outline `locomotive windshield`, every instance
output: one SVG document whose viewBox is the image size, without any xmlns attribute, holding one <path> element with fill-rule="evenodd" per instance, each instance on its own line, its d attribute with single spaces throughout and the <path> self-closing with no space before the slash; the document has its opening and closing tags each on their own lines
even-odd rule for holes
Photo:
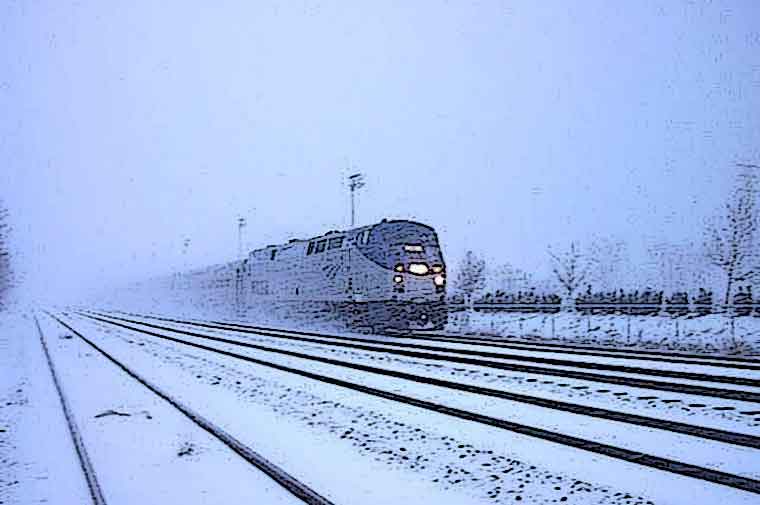
<svg viewBox="0 0 760 505">
<path fill-rule="evenodd" d="M 357 240 L 357 248 L 369 259 L 385 268 L 392 269 L 401 264 L 403 269 L 419 275 L 426 275 L 431 270 L 433 265 L 444 265 L 436 233 L 431 227 L 419 223 L 408 221 L 387 221 L 373 227 L 367 243 Z M 360 232 L 357 238 L 362 237 Z"/>
</svg>

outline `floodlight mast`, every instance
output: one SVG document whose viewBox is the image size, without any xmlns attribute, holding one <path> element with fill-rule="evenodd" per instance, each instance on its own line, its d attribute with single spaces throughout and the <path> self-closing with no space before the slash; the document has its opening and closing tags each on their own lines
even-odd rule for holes
<svg viewBox="0 0 760 505">
<path fill-rule="evenodd" d="M 243 259 L 243 229 L 246 225 L 246 220 L 244 217 L 240 217 L 237 219 L 238 227 L 238 259 L 242 261 Z"/>
<path fill-rule="evenodd" d="M 351 227 L 353 228 L 355 225 L 355 192 L 366 184 L 364 182 L 364 177 L 362 173 L 357 173 L 348 177 L 349 181 L 349 185 L 351 201 Z"/>
<path fill-rule="evenodd" d="M 183 259 L 183 268 L 186 272 L 188 269 L 188 259 L 187 255 L 188 249 L 191 243 L 191 239 L 187 237 L 183 239 L 183 247 L 182 251 Z"/>
</svg>

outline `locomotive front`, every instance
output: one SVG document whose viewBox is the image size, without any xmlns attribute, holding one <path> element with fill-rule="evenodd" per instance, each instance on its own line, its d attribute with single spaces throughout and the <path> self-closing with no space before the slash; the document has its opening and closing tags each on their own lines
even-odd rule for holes
<svg viewBox="0 0 760 505">
<path fill-rule="evenodd" d="M 366 231 L 366 237 L 360 236 L 357 244 L 360 251 L 382 269 L 376 284 L 376 294 L 382 304 L 375 312 L 379 323 L 393 329 L 441 329 L 445 326 L 447 315 L 445 303 L 446 281 L 446 269 L 437 235 L 434 229 L 426 225 L 409 221 L 385 221 Z"/>
</svg>

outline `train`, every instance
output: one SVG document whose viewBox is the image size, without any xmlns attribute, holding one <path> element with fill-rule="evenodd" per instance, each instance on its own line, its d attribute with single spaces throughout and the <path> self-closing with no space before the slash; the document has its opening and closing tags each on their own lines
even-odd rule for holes
<svg viewBox="0 0 760 505">
<path fill-rule="evenodd" d="M 380 223 L 340 231 L 335 230 L 307 239 L 292 239 L 283 244 L 271 245 L 251 251 L 244 259 L 186 272 L 181 272 L 142 284 L 134 290 L 136 294 L 144 294 L 149 289 L 153 295 L 191 312 L 208 316 L 233 317 L 244 320 L 322 322 L 372 332 L 423 330 L 442 330 L 447 322 L 446 298 L 447 272 L 437 233 L 431 226 L 416 221 L 383 219 Z"/>
</svg>

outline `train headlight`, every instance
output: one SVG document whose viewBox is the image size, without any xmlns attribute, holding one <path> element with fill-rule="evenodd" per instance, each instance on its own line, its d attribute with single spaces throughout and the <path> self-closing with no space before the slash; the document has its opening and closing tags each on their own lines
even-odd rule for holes
<svg viewBox="0 0 760 505">
<path fill-rule="evenodd" d="M 433 273 L 440 273 L 443 271 L 443 267 L 440 265 L 433 265 L 431 269 Z"/>
<path fill-rule="evenodd" d="M 404 265 L 400 263 L 396 265 L 394 269 L 398 272 L 403 272 L 404 270 Z"/>
<path fill-rule="evenodd" d="M 433 280 L 435 285 L 438 286 L 444 286 L 445 284 L 445 276 L 440 274 L 435 276 Z"/>
<path fill-rule="evenodd" d="M 396 284 L 403 282 L 403 277 L 400 275 L 394 275 L 393 279 L 394 283 L 398 283 Z"/>
<path fill-rule="evenodd" d="M 416 275 L 426 275 L 429 270 L 427 264 L 423 263 L 411 263 L 409 266 L 409 272 L 410 272 Z"/>
</svg>

